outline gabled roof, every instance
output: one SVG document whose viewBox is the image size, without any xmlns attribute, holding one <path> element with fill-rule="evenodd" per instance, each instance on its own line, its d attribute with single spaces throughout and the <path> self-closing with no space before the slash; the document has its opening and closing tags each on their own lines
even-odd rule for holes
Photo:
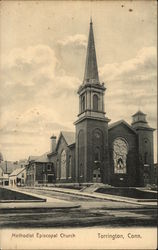
<svg viewBox="0 0 158 250">
<path fill-rule="evenodd" d="M 42 163 L 49 162 L 48 156 L 46 156 L 50 153 L 48 152 L 44 153 L 43 155 L 39 156 L 29 156 L 29 157 L 28 161 L 31 162 L 37 162 Z"/>
<path fill-rule="evenodd" d="M 69 146 L 75 143 L 75 132 L 69 131 L 61 131 L 59 136 L 58 139 L 56 147 L 55 151 L 56 149 L 56 152 L 61 138 L 62 137 L 63 137 L 67 145 Z"/>
<path fill-rule="evenodd" d="M 110 130 L 117 126 L 121 124 L 124 124 L 126 126 L 132 131 L 136 134 L 136 132 L 127 122 L 123 120 L 120 120 L 118 121 L 111 124 L 110 123 L 108 129 Z"/>
<path fill-rule="evenodd" d="M 40 156 L 29 156 L 28 161 L 28 162 L 33 161 L 34 161 Z"/>
<path fill-rule="evenodd" d="M 15 162 L 9 161 L 3 161 L 0 163 L 0 167 L 4 170 L 2 171 L 7 174 L 8 173 L 9 174 L 15 170 L 15 169 L 19 168 L 19 165 L 14 163 Z"/>
<path fill-rule="evenodd" d="M 75 142 L 75 132 L 69 131 L 63 131 L 61 132 L 66 141 L 68 145 L 74 144 Z"/>
<path fill-rule="evenodd" d="M 49 162 L 48 156 L 47 156 L 49 152 L 47 152 L 45 153 L 37 158 L 36 158 L 35 162 L 43 163 L 48 162 Z"/>
<path fill-rule="evenodd" d="M 11 176 L 17 176 L 18 175 L 26 169 L 24 166 L 23 168 L 19 168 L 13 171 L 10 175 Z"/>
<path fill-rule="evenodd" d="M 7 174 L 2 174 L 4 175 L 0 178 L 3 179 L 9 179 L 9 175 Z"/>
</svg>

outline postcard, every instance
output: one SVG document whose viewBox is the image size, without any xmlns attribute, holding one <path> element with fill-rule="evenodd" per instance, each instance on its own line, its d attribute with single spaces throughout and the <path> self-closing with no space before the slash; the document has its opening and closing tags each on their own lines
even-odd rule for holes
<svg viewBox="0 0 158 250">
<path fill-rule="evenodd" d="M 18 1 L 1 0 L 0 5 L 0 52 L 1 56 L 0 65 L 0 147 L 0 250 L 71 249 L 157 249 L 157 142 L 157 116 L 156 109 L 157 91 L 156 87 L 157 77 L 157 4 L 156 0 L 146 1 L 116 1 L 112 0 L 94 1 L 64 1 L 47 0 Z"/>
</svg>

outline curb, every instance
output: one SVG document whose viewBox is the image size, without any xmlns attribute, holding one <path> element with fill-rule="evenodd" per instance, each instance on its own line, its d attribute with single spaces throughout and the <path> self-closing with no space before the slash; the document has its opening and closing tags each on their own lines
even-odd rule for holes
<svg viewBox="0 0 158 250">
<path fill-rule="evenodd" d="M 50 210 L 48 211 L 52 210 L 67 209 L 79 208 L 82 206 L 80 205 L 73 205 L 67 206 L 61 205 L 63 206 L 59 206 L 53 207 L 55 206 L 49 207 L 51 206 L 46 206 L 42 207 L 44 206 L 39 207 L 35 206 L 36 207 L 6 207 L 0 208 L 0 211 L 4 211 L 17 210 L 17 211 L 20 210 L 20 211 L 23 210 L 21 211 L 25 210 L 33 212 L 33 210 L 43 210 L 43 212 L 46 212 L 46 210 Z M 42 214 L 42 211 L 41 212 Z"/>
<path fill-rule="evenodd" d="M 41 200 L 2 200 L 1 199 L 0 204 L 3 203 L 31 203 L 34 202 L 32 203 L 38 202 L 36 203 L 41 202 L 46 202 L 46 199 L 42 199 L 41 197 Z"/>
<path fill-rule="evenodd" d="M 80 191 L 76 192 L 72 192 L 68 190 L 59 190 L 58 188 L 58 190 L 54 188 L 51 189 L 47 188 L 35 188 L 33 189 L 41 190 L 56 191 L 54 192 L 64 193 L 68 194 L 77 195 L 81 197 L 83 196 L 86 197 L 95 198 L 100 199 L 113 201 L 120 202 L 124 202 L 128 203 L 135 204 L 145 207 L 149 207 L 156 208 L 157 206 L 157 204 L 150 204 L 151 200 L 150 201 L 146 200 L 143 199 L 143 200 L 131 198 L 121 197 L 120 198 L 115 196 L 106 195 L 104 194 L 106 196 L 102 197 L 104 196 L 99 196 L 94 194 L 84 193 L 83 192 L 81 193 Z M 154 199 L 153 201 L 152 199 L 152 202 L 156 202 L 158 201 Z M 150 202 L 147 204 L 142 204 L 145 202 Z M 140 203 L 141 202 L 143 203 Z"/>
</svg>

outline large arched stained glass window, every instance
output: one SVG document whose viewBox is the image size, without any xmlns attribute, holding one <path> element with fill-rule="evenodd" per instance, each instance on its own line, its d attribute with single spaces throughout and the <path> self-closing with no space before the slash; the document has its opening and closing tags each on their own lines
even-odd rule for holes
<svg viewBox="0 0 158 250">
<path fill-rule="evenodd" d="M 61 154 L 61 179 L 66 179 L 66 152 L 64 149 Z"/>
<path fill-rule="evenodd" d="M 126 174 L 127 170 L 126 161 L 127 160 L 128 148 L 127 142 L 121 138 L 117 138 L 117 140 L 116 138 L 113 144 L 113 152 L 114 168 L 114 173 L 120 174 L 118 173 L 125 174 Z"/>
</svg>

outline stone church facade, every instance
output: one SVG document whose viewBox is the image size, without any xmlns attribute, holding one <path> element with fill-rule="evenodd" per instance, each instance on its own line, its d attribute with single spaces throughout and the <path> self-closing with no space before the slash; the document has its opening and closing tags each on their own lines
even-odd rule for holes
<svg viewBox="0 0 158 250">
<path fill-rule="evenodd" d="M 84 79 L 78 90 L 79 102 L 79 110 L 78 117 L 74 124 L 76 131 L 74 132 L 62 131 L 57 141 L 55 136 L 51 136 L 52 148 L 51 152 L 47 154 L 49 161 L 53 164 L 54 170 L 54 183 L 94 183 L 99 182 L 112 185 L 113 186 L 143 186 L 146 184 L 153 182 L 154 161 L 153 158 L 153 133 L 154 129 L 149 126 L 144 113 L 140 111 L 136 112 L 132 117 L 132 125 L 128 124 L 126 121 L 122 120 L 109 125 L 110 120 L 106 115 L 104 108 L 104 97 L 106 89 L 104 83 L 100 83 L 99 79 L 95 46 L 92 21 L 90 23 L 90 27 L 87 51 Z"/>
</svg>

